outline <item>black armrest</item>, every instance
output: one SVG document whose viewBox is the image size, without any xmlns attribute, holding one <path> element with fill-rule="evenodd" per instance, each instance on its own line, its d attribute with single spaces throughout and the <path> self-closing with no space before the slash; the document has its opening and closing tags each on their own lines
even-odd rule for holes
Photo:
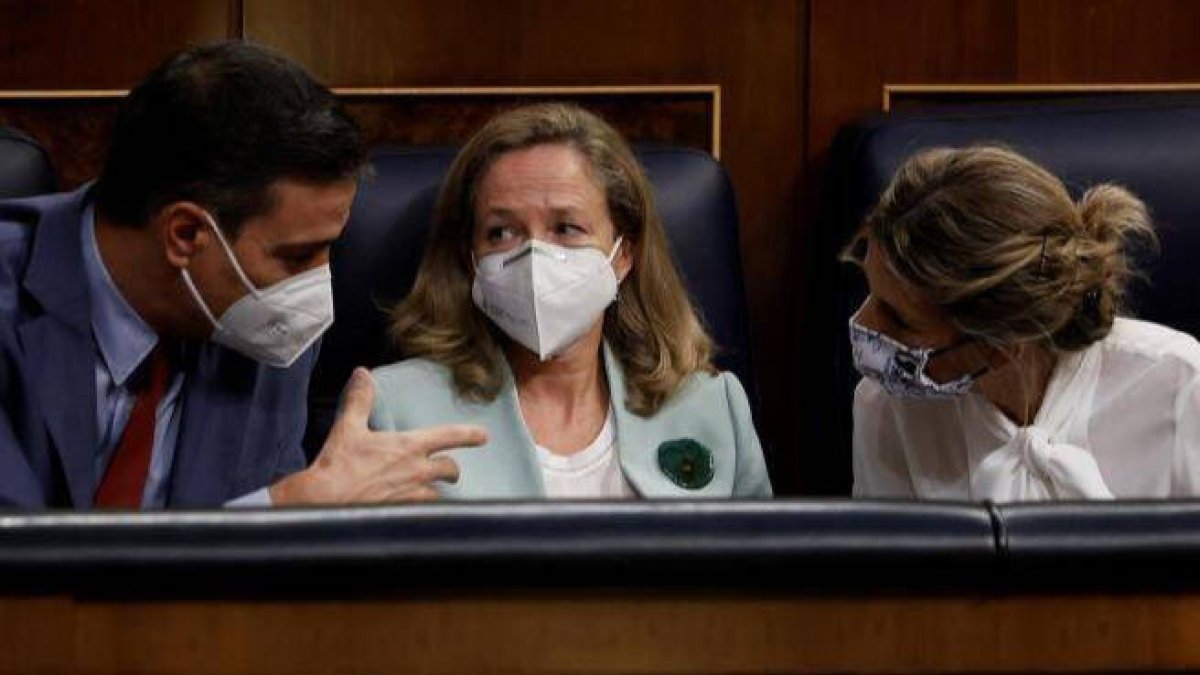
<svg viewBox="0 0 1200 675">
<path fill-rule="evenodd" d="M 0 582 L 9 592 L 52 591 L 95 593 L 114 587 L 113 577 L 135 579 L 142 593 L 248 593 L 301 589 L 308 593 L 385 593 L 393 589 L 444 590 L 461 588 L 626 587 L 720 590 L 757 587 L 817 591 L 867 592 L 877 590 L 945 589 L 994 583 L 995 543 L 990 515 L 982 506 L 838 501 L 776 501 L 768 502 L 588 503 L 494 503 L 299 510 L 198 512 L 142 514 L 11 514 L 0 519 Z"/>
<path fill-rule="evenodd" d="M 1006 584 L 1029 589 L 1078 590 L 1099 588 L 1113 590 L 1181 590 L 1200 587 L 1200 577 L 1195 573 L 1200 567 L 1200 502 L 1142 501 L 995 505 L 1000 553 L 1004 559 Z"/>
</svg>

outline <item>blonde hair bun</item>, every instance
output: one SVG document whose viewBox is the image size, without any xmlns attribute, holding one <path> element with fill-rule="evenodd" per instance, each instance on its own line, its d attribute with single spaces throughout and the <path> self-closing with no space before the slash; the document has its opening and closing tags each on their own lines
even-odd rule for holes
<svg viewBox="0 0 1200 675">
<path fill-rule="evenodd" d="M 1053 344 L 1060 349 L 1070 351 L 1081 349 L 1105 337 L 1110 330 L 1117 314 L 1125 305 L 1126 289 L 1131 278 L 1136 275 L 1128 251 L 1140 242 L 1155 243 L 1155 235 L 1147 206 L 1128 190 L 1118 184 L 1106 183 L 1092 187 L 1084 193 L 1077 205 L 1081 226 L 1078 254 L 1081 261 L 1081 286 L 1086 287 L 1075 315 L 1053 335 Z"/>
</svg>

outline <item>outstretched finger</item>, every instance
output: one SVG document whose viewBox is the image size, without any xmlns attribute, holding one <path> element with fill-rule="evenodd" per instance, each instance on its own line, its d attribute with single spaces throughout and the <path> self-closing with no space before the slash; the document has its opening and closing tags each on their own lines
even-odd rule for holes
<svg viewBox="0 0 1200 675">
<path fill-rule="evenodd" d="M 373 407 L 375 392 L 373 377 L 365 368 L 357 367 L 353 371 L 347 384 L 343 391 L 339 413 L 331 432 L 335 432 L 344 427 L 357 428 L 366 428 Z"/>
<path fill-rule="evenodd" d="M 485 444 L 488 439 L 487 431 L 482 427 L 475 425 L 445 425 L 411 430 L 399 433 L 404 436 L 405 443 L 419 453 L 426 455 L 440 451 L 460 447 L 473 447 Z"/>
</svg>

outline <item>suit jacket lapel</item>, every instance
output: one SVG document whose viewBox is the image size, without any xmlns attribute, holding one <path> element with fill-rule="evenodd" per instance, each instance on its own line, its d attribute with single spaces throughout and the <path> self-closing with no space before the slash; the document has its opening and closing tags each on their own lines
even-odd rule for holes
<svg viewBox="0 0 1200 675">
<path fill-rule="evenodd" d="M 96 349 L 90 327 L 90 301 L 82 257 L 81 220 L 87 187 L 78 191 L 61 207 L 46 212 L 37 225 L 24 287 L 40 304 L 45 313 L 21 325 L 18 330 L 26 358 L 26 378 L 42 411 L 63 468 L 72 503 L 77 507 L 91 507 L 97 482 L 94 462 L 97 442 L 95 384 Z"/>
<path fill-rule="evenodd" d="M 215 344 L 198 345 L 186 364 L 181 424 L 167 502 L 169 506 L 184 507 L 222 503 L 263 486 L 245 484 L 244 477 L 256 475 L 252 467 L 241 467 L 247 435 L 262 426 L 260 406 L 247 405 L 254 400 L 260 369 L 242 357 L 224 351 Z M 275 457 L 274 453 L 263 450 L 263 454 Z"/>
</svg>

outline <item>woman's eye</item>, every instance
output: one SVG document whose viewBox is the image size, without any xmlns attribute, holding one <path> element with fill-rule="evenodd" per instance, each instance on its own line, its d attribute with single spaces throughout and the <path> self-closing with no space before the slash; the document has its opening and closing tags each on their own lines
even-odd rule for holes
<svg viewBox="0 0 1200 675">
<path fill-rule="evenodd" d="M 485 236 L 489 243 L 493 243 L 505 241 L 512 238 L 514 234 L 511 228 L 507 226 L 494 226 L 486 229 Z"/>
<path fill-rule="evenodd" d="M 586 230 L 582 226 L 569 222 L 559 222 L 556 227 L 556 232 L 560 235 L 573 235 L 586 233 Z"/>
</svg>

